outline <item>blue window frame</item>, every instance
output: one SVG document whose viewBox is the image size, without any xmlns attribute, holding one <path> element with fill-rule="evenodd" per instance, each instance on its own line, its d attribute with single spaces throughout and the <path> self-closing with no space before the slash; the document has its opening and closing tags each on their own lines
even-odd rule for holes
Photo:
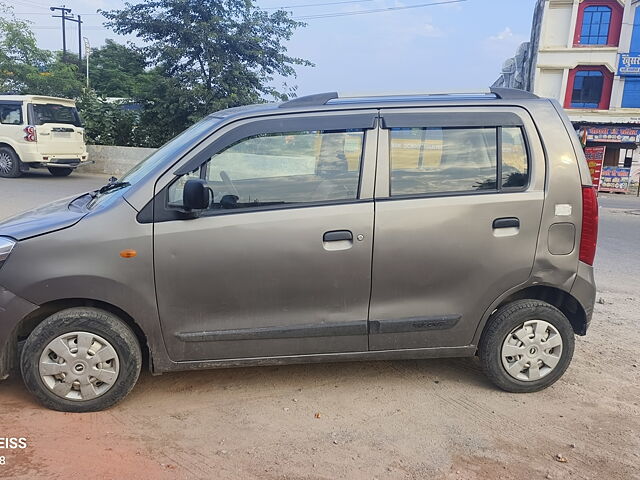
<svg viewBox="0 0 640 480">
<path fill-rule="evenodd" d="M 580 44 L 587 45 L 607 45 L 612 12 L 610 7 L 604 6 L 589 6 L 584 9 L 583 19 L 580 40 Z"/>
<path fill-rule="evenodd" d="M 571 104 L 571 108 L 598 108 L 601 98 L 604 81 L 604 77 L 602 72 L 594 70 L 581 70 L 576 72 L 572 91 Z"/>
<path fill-rule="evenodd" d="M 640 78 L 636 77 L 626 77 L 624 81 L 624 89 L 622 103 L 622 108 L 640 108 Z"/>
</svg>

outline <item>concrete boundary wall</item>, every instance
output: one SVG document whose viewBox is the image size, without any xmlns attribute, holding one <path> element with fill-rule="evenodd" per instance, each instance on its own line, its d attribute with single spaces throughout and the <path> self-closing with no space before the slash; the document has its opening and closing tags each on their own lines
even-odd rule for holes
<svg viewBox="0 0 640 480">
<path fill-rule="evenodd" d="M 88 159 L 96 163 L 89 164 L 79 167 L 79 172 L 112 175 L 118 177 L 125 173 L 156 150 L 152 148 L 124 147 L 120 146 L 87 145 Z"/>
</svg>

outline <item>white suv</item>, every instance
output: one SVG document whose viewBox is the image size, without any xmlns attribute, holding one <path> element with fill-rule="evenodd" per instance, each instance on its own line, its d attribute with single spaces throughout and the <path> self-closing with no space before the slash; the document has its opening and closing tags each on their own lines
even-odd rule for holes
<svg viewBox="0 0 640 480">
<path fill-rule="evenodd" d="M 79 165 L 87 160 L 87 154 L 84 138 L 84 129 L 73 100 L 53 97 L 38 96 L 0 95 L 0 177 L 15 178 L 32 168 L 46 168 L 55 176 L 67 176 Z"/>
</svg>

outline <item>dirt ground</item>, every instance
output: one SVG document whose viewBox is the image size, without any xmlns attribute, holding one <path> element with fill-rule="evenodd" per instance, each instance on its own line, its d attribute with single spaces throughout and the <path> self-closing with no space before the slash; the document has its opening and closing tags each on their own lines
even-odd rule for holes
<svg viewBox="0 0 640 480">
<path fill-rule="evenodd" d="M 26 437 L 29 445 L 23 450 L 1 450 L 0 478 L 27 479 L 89 478 L 96 479 L 439 479 L 447 480 L 506 479 L 640 479 L 640 278 L 622 262 L 617 268 L 605 264 L 599 277 L 599 300 L 588 336 L 577 338 L 575 358 L 565 376 L 552 387 L 536 394 L 510 394 L 497 390 L 483 377 L 476 359 L 378 362 L 251 368 L 167 374 L 155 378 L 145 373 L 128 399 L 108 411 L 90 414 L 65 414 L 42 409 L 27 393 L 18 378 L 0 383 L 0 437 Z M 619 220 L 640 226 L 640 216 L 621 208 L 602 208 L 606 229 Z"/>
</svg>

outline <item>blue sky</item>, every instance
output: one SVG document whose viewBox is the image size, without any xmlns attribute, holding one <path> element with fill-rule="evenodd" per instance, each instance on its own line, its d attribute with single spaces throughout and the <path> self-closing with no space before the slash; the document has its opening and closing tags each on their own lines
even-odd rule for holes
<svg viewBox="0 0 640 480">
<path fill-rule="evenodd" d="M 309 20 L 308 26 L 297 31 L 288 45 L 290 55 L 305 58 L 316 64 L 314 68 L 298 68 L 298 77 L 287 82 L 298 85 L 298 95 L 329 91 L 369 93 L 398 91 L 411 92 L 484 90 L 497 78 L 503 61 L 514 54 L 518 45 L 529 38 L 534 0 L 468 0 L 459 3 L 368 14 Z M 60 19 L 50 18 L 49 3 L 44 0 L 11 0 L 19 17 L 31 20 L 41 48 L 61 49 Z M 66 0 L 65 4 L 85 20 L 83 33 L 95 47 L 109 37 L 122 42 L 127 40 L 102 27 L 103 18 L 96 14 L 97 9 L 116 9 L 124 4 L 119 0 Z M 356 3 L 290 9 L 294 17 L 337 12 L 350 12 L 374 9 L 418 5 L 438 0 L 366 0 Z M 263 8 L 321 3 L 342 0 L 258 0 L 256 4 Z M 77 51 L 77 37 L 75 26 L 69 24 L 67 31 L 70 50 Z"/>
</svg>

